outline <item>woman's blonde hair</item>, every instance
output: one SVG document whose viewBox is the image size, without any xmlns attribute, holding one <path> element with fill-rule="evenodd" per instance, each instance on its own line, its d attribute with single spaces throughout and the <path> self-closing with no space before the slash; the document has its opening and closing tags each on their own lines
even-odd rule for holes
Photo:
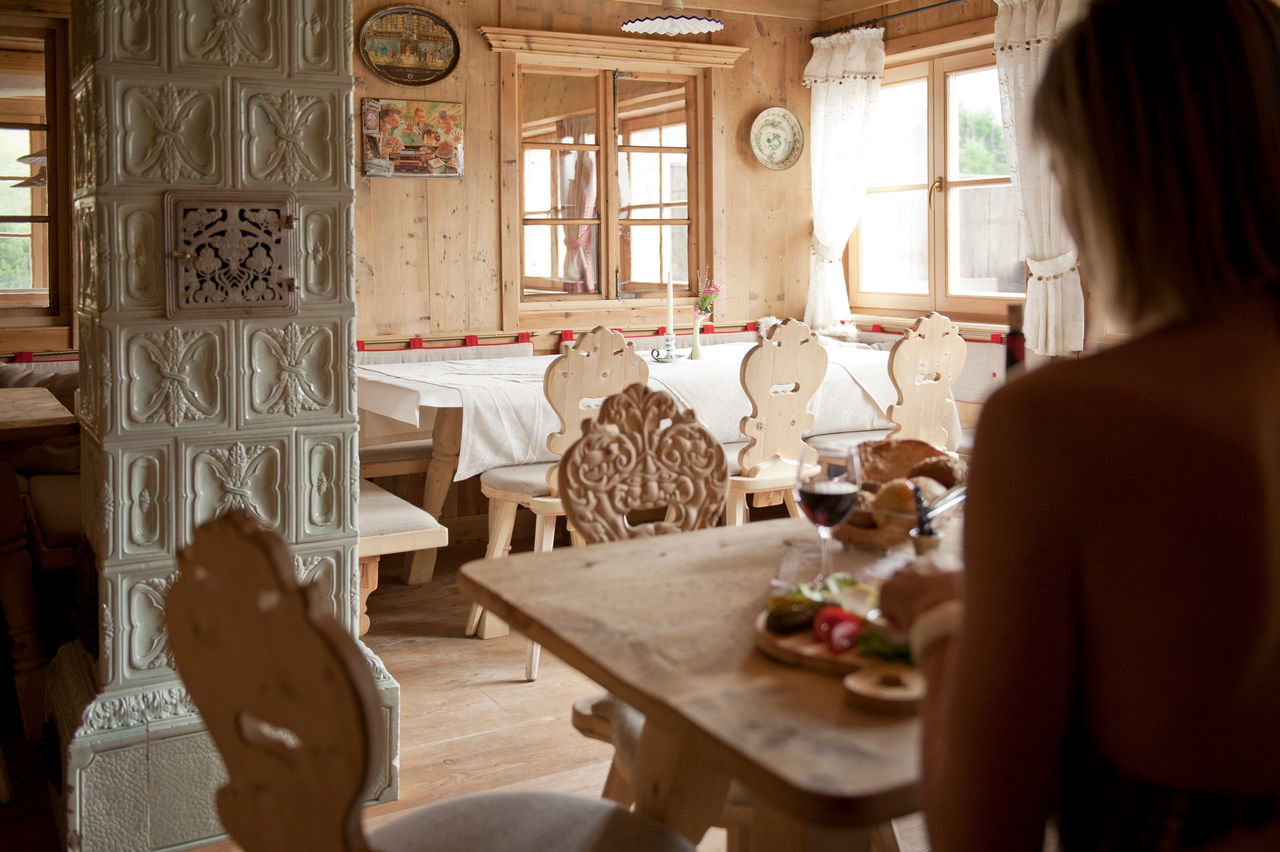
<svg viewBox="0 0 1280 852">
<path fill-rule="evenodd" d="M 1271 0 L 1221 0 L 1210 4 L 1193 0 L 1094 0 L 1084 17 L 1061 36 L 1044 75 L 1035 106 L 1035 126 L 1065 168 L 1064 179 L 1076 181 L 1084 237 L 1085 260 L 1115 283 L 1117 306 L 1136 322 L 1154 315 L 1184 316 L 1207 310 L 1244 293 L 1280 288 L 1280 6 Z"/>
</svg>

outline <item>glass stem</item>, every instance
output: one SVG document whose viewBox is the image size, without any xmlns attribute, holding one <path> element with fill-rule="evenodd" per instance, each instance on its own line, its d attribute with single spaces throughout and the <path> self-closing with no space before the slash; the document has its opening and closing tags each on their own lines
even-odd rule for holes
<svg viewBox="0 0 1280 852">
<path fill-rule="evenodd" d="M 831 528 L 822 525 L 818 525 L 818 531 L 821 542 L 821 570 L 820 579 L 825 579 L 829 575 L 830 569 L 830 552 Z"/>
</svg>

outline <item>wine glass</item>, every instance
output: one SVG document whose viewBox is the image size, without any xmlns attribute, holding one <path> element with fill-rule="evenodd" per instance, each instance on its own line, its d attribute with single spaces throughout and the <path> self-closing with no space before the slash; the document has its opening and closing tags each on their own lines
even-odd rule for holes
<svg viewBox="0 0 1280 852">
<path fill-rule="evenodd" d="M 861 469 L 855 445 L 815 442 L 804 445 L 797 468 L 796 495 L 801 511 L 817 526 L 821 544 L 821 573 L 812 582 L 822 582 L 830 572 L 830 542 L 833 529 L 844 523 L 854 511 L 861 482 Z"/>
</svg>

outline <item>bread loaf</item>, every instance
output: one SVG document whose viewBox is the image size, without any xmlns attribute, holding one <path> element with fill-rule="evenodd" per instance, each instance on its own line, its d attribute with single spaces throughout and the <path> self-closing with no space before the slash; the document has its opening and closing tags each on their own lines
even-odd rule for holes
<svg viewBox="0 0 1280 852">
<path fill-rule="evenodd" d="M 887 439 L 879 442 L 869 442 L 858 445 L 858 452 L 862 470 L 863 481 L 885 483 L 891 480 L 907 477 L 915 466 L 927 459 L 940 456 L 947 457 L 945 452 L 924 441 L 914 440 Z"/>
</svg>

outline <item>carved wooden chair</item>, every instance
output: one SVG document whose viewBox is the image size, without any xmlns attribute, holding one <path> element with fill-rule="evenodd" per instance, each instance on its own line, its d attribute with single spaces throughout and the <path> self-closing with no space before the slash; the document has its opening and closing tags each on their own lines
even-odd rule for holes
<svg viewBox="0 0 1280 852">
<path fill-rule="evenodd" d="M 247 513 L 234 512 L 197 529 L 193 545 L 179 555 L 180 576 L 169 593 L 167 613 L 170 642 L 181 675 L 227 767 L 229 781 L 217 793 L 218 816 L 231 837 L 247 851 L 293 849 L 354 852 L 405 850 L 667 850 L 689 852 L 695 847 L 658 822 L 600 799 L 543 792 L 488 793 L 445 800 L 412 810 L 366 837 L 362 829 L 360 808 L 369 780 L 378 707 L 375 685 L 366 658 L 318 597 L 296 583 L 288 547 L 276 534 L 260 529 Z"/>
<path fill-rule="evenodd" d="M 721 446 L 688 409 L 683 411 L 669 395 L 636 383 L 604 401 L 596 421 L 585 423 L 582 437 L 563 454 L 559 470 L 559 491 L 566 515 L 588 545 L 714 527 L 723 509 L 728 464 Z M 633 801 L 631 773 L 643 718 L 640 712 L 606 690 L 583 697 L 573 704 L 572 722 L 583 735 L 614 745 L 614 754 L 602 796 L 628 807 Z M 724 820 L 735 837 L 729 848 L 741 848 L 736 828 L 743 823 L 741 807 L 746 791 L 734 790 Z M 653 520 L 639 520 L 639 513 L 653 515 Z"/>
<path fill-rule="evenodd" d="M 814 416 L 805 408 L 825 377 L 828 357 L 817 338 L 801 321 L 788 319 L 771 328 L 765 337 L 743 359 L 740 371 L 742 385 L 752 405 L 752 413 L 742 420 L 740 428 L 747 441 L 737 456 L 738 470 L 729 478 L 726 519 L 726 525 L 739 525 L 747 520 L 747 496 L 775 492 L 781 493 L 792 517 L 800 516 L 793 489 L 797 462 L 803 445 L 803 434 L 813 426 Z"/>
<path fill-rule="evenodd" d="M 631 343 L 618 332 L 598 326 L 550 363 L 544 375 L 544 393 L 561 422 L 561 429 L 547 437 L 547 448 L 558 456 L 581 436 L 584 422 L 594 419 L 600 410 L 598 401 L 636 382 L 646 383 L 649 369 Z M 508 555 L 517 507 L 524 506 L 535 514 L 534 550 L 539 552 L 552 549 L 556 517 L 565 513 L 558 495 L 558 462 L 501 467 L 481 474 L 481 491 L 489 500 L 489 540 L 486 558 L 495 559 Z M 466 634 L 491 635 L 490 615 L 473 603 L 466 628 Z M 538 647 L 531 644 L 526 667 L 526 677 L 530 682 L 537 677 Z"/>
<path fill-rule="evenodd" d="M 889 407 L 887 414 L 896 427 L 888 434 L 892 438 L 921 440 L 952 451 L 958 447 L 961 435 L 950 435 L 945 424 L 950 423 L 949 413 L 955 404 L 949 395 L 951 387 L 963 369 L 966 356 L 966 345 L 956 324 L 935 311 L 918 320 L 890 350 L 889 372 L 898 394 L 897 403 Z"/>
<path fill-rule="evenodd" d="M 720 446 L 689 409 L 682 411 L 669 395 L 637 383 L 604 400 L 598 418 L 584 423 L 582 436 L 563 455 L 558 471 L 559 493 L 566 515 L 587 544 L 713 527 L 723 510 L 727 463 Z M 636 512 L 666 509 L 665 519 L 632 524 Z"/>
</svg>

